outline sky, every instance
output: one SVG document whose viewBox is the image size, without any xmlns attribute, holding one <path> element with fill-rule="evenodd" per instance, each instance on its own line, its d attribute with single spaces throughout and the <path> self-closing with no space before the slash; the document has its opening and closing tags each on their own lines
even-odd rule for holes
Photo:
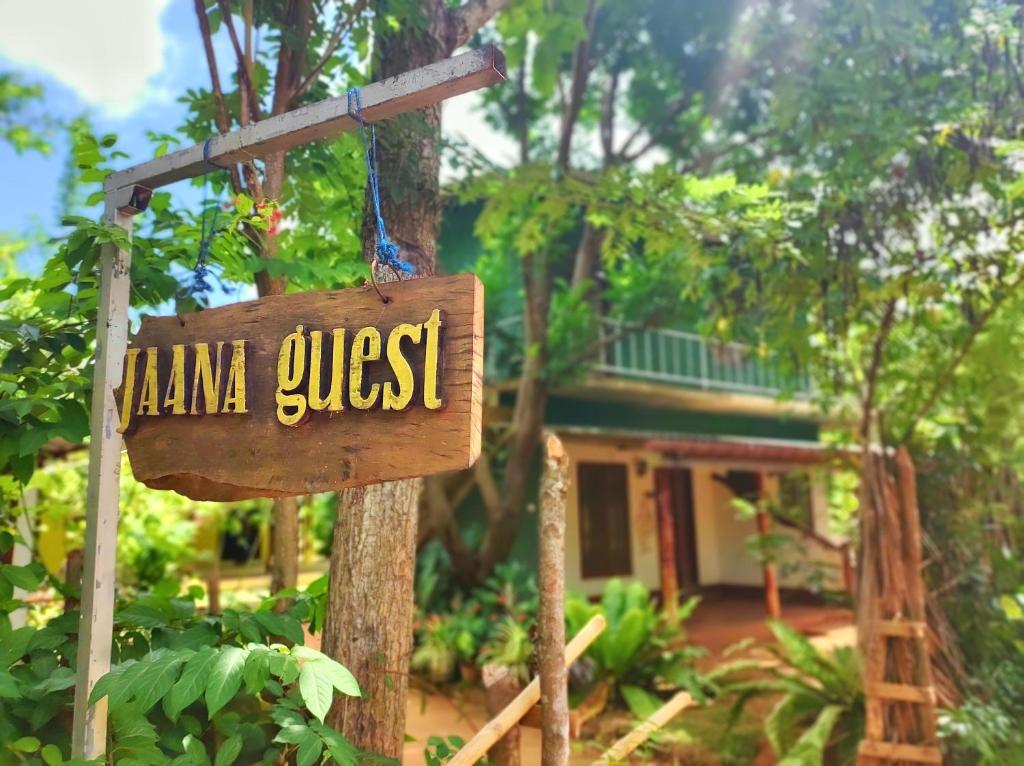
<svg viewBox="0 0 1024 766">
<path fill-rule="evenodd" d="M 117 133 L 120 147 L 131 159 L 116 161 L 117 169 L 152 158 L 152 146 L 146 137 L 146 131 L 171 132 L 183 122 L 185 108 L 176 99 L 190 87 L 208 87 L 209 79 L 191 0 L 59 0 L 55 3 L 42 0 L 0 0 L 0 72 L 18 71 L 24 80 L 44 86 L 44 102 L 34 113 L 64 120 L 88 114 L 99 134 Z M 53 134 L 54 152 L 48 157 L 32 152 L 19 156 L 7 145 L 0 142 L 0 233 L 53 233 L 59 229 L 58 206 L 61 179 L 67 159 L 67 146 L 58 133 Z M 464 139 L 494 158 L 515 156 L 512 141 L 486 126 L 478 115 L 479 94 L 466 94 L 444 104 L 445 136 Z M 222 29 L 215 42 L 220 61 L 229 61 L 230 45 Z M 181 182 L 171 191 L 192 200 L 196 192 Z"/>
</svg>

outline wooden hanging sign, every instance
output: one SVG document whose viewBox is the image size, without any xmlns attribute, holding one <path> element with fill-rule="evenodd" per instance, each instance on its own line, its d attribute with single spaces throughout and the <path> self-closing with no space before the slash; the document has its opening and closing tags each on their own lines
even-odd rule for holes
<svg viewBox="0 0 1024 766">
<path fill-rule="evenodd" d="M 483 287 L 473 274 L 392 282 L 383 287 L 390 301 L 384 304 L 372 287 L 269 297 L 181 316 L 145 317 L 126 354 L 122 385 L 116 392 L 120 424 L 135 478 L 153 488 L 174 490 L 193 499 L 222 501 L 307 494 L 467 468 L 480 452 L 483 361 Z"/>
</svg>

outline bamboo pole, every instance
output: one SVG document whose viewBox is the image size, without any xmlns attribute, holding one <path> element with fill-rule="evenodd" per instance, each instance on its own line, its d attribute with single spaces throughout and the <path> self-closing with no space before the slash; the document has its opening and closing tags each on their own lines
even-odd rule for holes
<svg viewBox="0 0 1024 766">
<path fill-rule="evenodd" d="M 603 766 L 623 760 L 638 747 L 649 738 L 652 733 L 663 726 L 680 712 L 693 704 L 693 698 L 688 692 L 680 691 L 642 723 L 617 741 L 597 760 L 593 762 L 592 766 Z"/>
<path fill-rule="evenodd" d="M 564 618 L 566 498 L 568 479 L 568 459 L 561 441 L 555 434 L 548 434 L 545 440 L 545 453 L 540 495 L 539 526 L 539 604 L 538 615 L 539 637 L 539 672 L 541 696 L 542 766 L 567 766 L 570 754 L 568 688 L 568 672 L 563 656 L 565 641 L 565 622 Z"/>
<path fill-rule="evenodd" d="M 449 762 L 449 766 L 471 766 L 484 756 L 493 744 L 503 737 L 541 698 L 540 678 L 535 678 L 504 710 L 485 725 Z M 567 668 L 576 660 L 607 626 L 603 615 L 595 615 L 564 648 L 564 663 Z"/>
</svg>

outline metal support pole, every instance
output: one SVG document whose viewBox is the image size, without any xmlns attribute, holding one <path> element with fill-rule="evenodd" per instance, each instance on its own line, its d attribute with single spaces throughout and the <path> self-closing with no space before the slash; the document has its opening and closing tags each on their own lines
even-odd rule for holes
<svg viewBox="0 0 1024 766">
<path fill-rule="evenodd" d="M 97 317 L 95 366 L 90 426 L 90 442 L 85 542 L 73 731 L 72 754 L 77 757 L 92 759 L 104 753 L 106 748 L 107 708 L 106 698 L 94 706 L 88 706 L 88 698 L 97 681 L 109 670 L 114 611 L 117 526 L 119 511 L 119 489 L 122 436 L 118 431 L 118 414 L 113 391 L 121 381 L 128 336 L 131 252 L 107 244 L 101 255 L 100 295 Z M 131 235 L 133 209 L 117 194 L 107 194 L 105 221 L 118 225 Z"/>
</svg>

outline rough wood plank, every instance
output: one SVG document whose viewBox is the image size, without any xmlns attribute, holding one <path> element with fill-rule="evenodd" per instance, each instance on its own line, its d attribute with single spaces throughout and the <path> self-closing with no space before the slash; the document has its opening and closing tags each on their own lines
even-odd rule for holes
<svg viewBox="0 0 1024 766">
<path fill-rule="evenodd" d="M 565 639 L 565 563 L 566 497 L 568 485 L 568 458 L 562 443 L 554 433 L 546 435 L 540 496 L 539 525 L 539 604 L 538 613 L 539 643 L 538 650 L 541 693 L 542 741 L 541 766 L 567 766 L 570 753 L 568 687 L 568 670 L 563 658 Z"/>
<path fill-rule="evenodd" d="M 164 406 L 172 362 L 171 345 L 225 342 L 225 357 L 234 339 L 245 339 L 246 413 L 133 415 L 134 428 L 125 437 L 135 478 L 156 489 L 172 489 L 195 499 L 223 500 L 307 494 L 467 468 L 475 461 L 480 451 L 483 360 L 483 287 L 473 274 L 410 280 L 385 286 L 390 302 L 384 304 L 371 287 L 270 297 L 176 317 L 145 318 L 128 354 L 158 346 L 167 356 L 158 358 L 160 403 Z M 341 382 L 354 385 L 341 411 L 308 411 L 296 426 L 282 423 L 278 400 L 282 343 L 300 326 L 330 336 L 332 329 L 345 328 L 346 357 Z M 440 409 L 428 409 L 429 387 L 422 383 L 430 379 L 425 330 L 422 345 L 403 345 L 414 369 L 415 393 L 405 410 L 380 409 L 388 384 L 397 378 L 386 358 L 364 363 L 362 388 L 354 387 L 356 348 L 369 348 L 354 337 L 360 328 L 376 327 L 385 347 L 391 330 L 402 323 L 425 323 L 435 309 L 442 309 L 444 322 L 440 340 Z M 375 406 L 359 410 L 355 392 L 379 385 Z M 229 390 L 227 361 L 222 364 L 221 390 Z M 185 391 L 202 391 L 186 372 Z M 315 390 L 308 377 L 298 384 L 298 391 Z M 325 350 L 324 371 L 329 375 L 333 362 Z M 137 363 L 140 378 L 147 366 L 141 355 Z M 144 392 L 136 382 L 135 395 L 141 401 Z M 325 379 L 319 389 L 328 392 L 330 383 Z M 186 400 L 184 410 L 192 412 L 192 402 Z"/>
<path fill-rule="evenodd" d="M 934 687 L 916 686 L 884 682 L 870 682 L 866 685 L 865 692 L 867 696 L 881 699 L 933 705 L 937 703 L 936 693 Z"/>
<path fill-rule="evenodd" d="M 128 320 L 131 252 L 119 250 L 108 244 L 102 251 L 90 433 L 88 484 L 86 503 L 86 524 L 72 745 L 73 756 L 92 759 L 106 751 L 107 699 L 90 708 L 88 698 L 97 681 L 109 670 L 114 608 L 116 551 L 122 436 L 118 431 L 118 413 L 114 390 L 121 379 L 129 326 Z M 117 195 L 107 195 L 105 219 L 132 233 L 132 212 L 119 212 Z"/>
<path fill-rule="evenodd" d="M 877 631 L 880 636 L 922 640 L 926 638 L 927 632 L 927 625 L 923 622 L 908 620 L 880 620 L 877 624 Z"/>
<path fill-rule="evenodd" d="M 494 46 L 486 46 L 361 88 L 362 115 L 365 121 L 372 122 L 413 111 L 451 97 L 492 85 L 505 80 L 505 65 L 503 53 Z M 218 165 L 228 165 L 262 157 L 271 152 L 281 152 L 311 141 L 328 138 L 357 127 L 358 123 L 349 112 L 347 94 L 293 110 L 212 139 L 209 145 L 209 161 Z M 215 169 L 203 156 L 202 143 L 109 175 L 104 185 L 107 191 L 136 186 L 153 189 L 181 180 L 201 175 Z"/>
<path fill-rule="evenodd" d="M 540 680 L 536 677 L 502 712 L 491 720 L 468 742 L 459 751 L 449 762 L 449 766 L 470 766 L 483 757 L 493 744 L 504 736 L 540 699 Z M 567 668 L 578 658 L 607 626 L 603 615 L 595 615 L 573 638 L 565 647 L 564 662 Z"/>
<path fill-rule="evenodd" d="M 858 752 L 859 756 L 883 761 L 908 761 L 917 763 L 942 764 L 942 753 L 939 747 L 896 743 L 891 743 L 869 740 L 865 740 L 860 743 Z"/>
</svg>

